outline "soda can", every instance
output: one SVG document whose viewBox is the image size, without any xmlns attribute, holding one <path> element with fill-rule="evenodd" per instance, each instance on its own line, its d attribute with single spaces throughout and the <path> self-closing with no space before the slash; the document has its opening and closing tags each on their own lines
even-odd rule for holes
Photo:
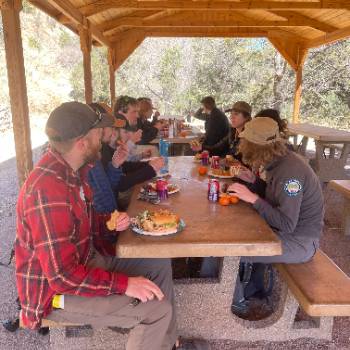
<svg viewBox="0 0 350 350">
<path fill-rule="evenodd" d="M 218 156 L 212 156 L 211 165 L 212 168 L 215 169 L 219 169 L 220 167 L 220 157 Z"/>
<path fill-rule="evenodd" d="M 158 197 L 160 200 L 164 200 L 168 198 L 168 192 L 167 188 L 168 184 L 167 181 L 166 181 L 162 179 L 158 179 L 156 182 L 156 188 L 158 196 Z"/>
<path fill-rule="evenodd" d="M 219 199 L 220 184 L 219 184 L 218 180 L 214 179 L 209 179 L 208 186 L 208 200 L 213 202 L 217 202 Z"/>
<path fill-rule="evenodd" d="M 209 164 L 209 152 L 207 151 L 203 151 L 201 154 L 201 162 L 203 166 L 208 166 Z"/>
</svg>

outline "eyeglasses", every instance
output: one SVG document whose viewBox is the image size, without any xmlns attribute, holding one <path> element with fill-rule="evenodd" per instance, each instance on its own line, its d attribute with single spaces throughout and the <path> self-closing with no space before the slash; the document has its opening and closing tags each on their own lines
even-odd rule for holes
<svg viewBox="0 0 350 350">
<path fill-rule="evenodd" d="M 103 118 L 103 114 L 97 109 L 96 110 L 89 106 L 90 109 L 96 114 L 97 118 L 93 123 L 89 129 L 90 130 L 94 128 L 101 122 Z"/>
</svg>

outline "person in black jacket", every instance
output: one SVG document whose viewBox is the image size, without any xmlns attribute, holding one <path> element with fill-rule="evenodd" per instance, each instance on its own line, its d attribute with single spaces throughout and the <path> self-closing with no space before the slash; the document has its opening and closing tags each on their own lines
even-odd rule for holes
<svg viewBox="0 0 350 350">
<path fill-rule="evenodd" d="M 231 125 L 227 134 L 220 141 L 215 144 L 211 146 L 205 147 L 214 154 L 222 156 L 230 155 L 241 162 L 241 158 L 238 153 L 239 137 L 239 133 L 243 130 L 246 123 L 251 120 L 251 115 L 252 109 L 250 105 L 246 102 L 242 101 L 238 101 L 233 104 L 232 108 L 225 110 L 226 113 L 230 111 L 230 123 Z"/>
<path fill-rule="evenodd" d="M 139 98 L 139 117 L 137 121 L 137 127 L 142 130 L 142 134 L 141 141 L 137 144 L 142 145 L 147 145 L 158 136 L 159 131 L 163 128 L 163 124 L 161 121 L 157 121 L 154 123 L 148 120 L 148 119 L 152 117 L 153 112 L 153 108 L 152 101 L 147 98 Z"/>
<path fill-rule="evenodd" d="M 229 130 L 229 126 L 228 119 L 224 113 L 216 107 L 215 99 L 209 95 L 201 100 L 202 107 L 195 113 L 194 117 L 201 120 L 205 120 L 205 137 L 203 141 L 202 148 L 204 150 L 208 150 L 211 155 L 217 155 L 222 156 L 222 153 L 216 150 L 210 150 L 210 147 L 216 144 L 226 136 L 227 136 Z"/>
</svg>

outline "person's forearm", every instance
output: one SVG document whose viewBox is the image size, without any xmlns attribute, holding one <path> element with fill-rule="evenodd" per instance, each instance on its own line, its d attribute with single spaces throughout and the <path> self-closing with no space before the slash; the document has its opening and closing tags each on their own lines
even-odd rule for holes
<svg viewBox="0 0 350 350">
<path fill-rule="evenodd" d="M 144 168 L 132 172 L 128 172 L 127 175 L 122 176 L 118 186 L 118 190 L 121 192 L 125 191 L 136 185 L 148 180 L 149 180 L 156 176 L 156 173 L 152 167 L 147 163 L 146 163 Z"/>
</svg>

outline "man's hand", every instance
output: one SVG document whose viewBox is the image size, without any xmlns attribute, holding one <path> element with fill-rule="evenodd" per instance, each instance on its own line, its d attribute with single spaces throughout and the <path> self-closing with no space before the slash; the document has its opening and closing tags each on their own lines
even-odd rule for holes
<svg viewBox="0 0 350 350">
<path fill-rule="evenodd" d="M 155 158 L 149 161 L 149 165 L 151 165 L 156 173 L 157 173 L 164 167 L 165 163 L 164 158 L 160 157 L 156 158 Z"/>
<path fill-rule="evenodd" d="M 164 126 L 162 122 L 159 121 L 155 123 L 154 126 L 156 128 L 159 130 L 162 130 Z"/>
<path fill-rule="evenodd" d="M 116 231 L 123 231 L 127 229 L 129 227 L 130 223 L 130 219 L 127 213 L 122 212 L 121 214 L 120 212 L 116 220 Z"/>
<path fill-rule="evenodd" d="M 130 135 L 130 140 L 136 144 L 137 142 L 141 141 L 142 135 L 142 131 L 143 130 L 139 129 L 135 132 L 131 132 Z"/>
<path fill-rule="evenodd" d="M 152 300 L 153 300 L 155 296 L 158 300 L 162 300 L 164 297 L 164 295 L 158 286 L 151 281 L 143 277 L 128 277 L 128 286 L 125 293 L 127 296 L 141 300 L 142 302 L 146 302 Z"/>
<path fill-rule="evenodd" d="M 126 144 L 122 143 L 120 143 L 113 155 L 112 160 L 112 164 L 115 168 L 119 168 L 127 159 L 128 155 L 128 148 Z"/>
<path fill-rule="evenodd" d="M 241 166 L 238 174 L 238 178 L 246 182 L 250 183 L 254 183 L 256 180 L 256 175 L 249 169 L 245 167 Z"/>
<path fill-rule="evenodd" d="M 230 185 L 227 190 L 229 192 L 234 192 L 237 197 L 246 202 L 253 204 L 259 199 L 259 196 L 250 191 L 247 187 L 243 185 L 238 183 L 233 183 L 235 184 Z"/>
</svg>

